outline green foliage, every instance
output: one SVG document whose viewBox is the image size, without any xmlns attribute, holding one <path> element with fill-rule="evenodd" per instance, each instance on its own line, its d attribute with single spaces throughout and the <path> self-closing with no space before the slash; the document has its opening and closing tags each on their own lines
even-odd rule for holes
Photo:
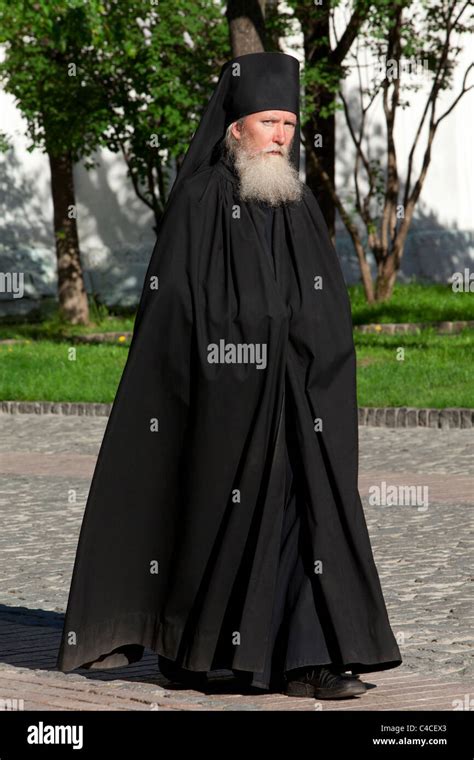
<svg viewBox="0 0 474 760">
<path fill-rule="evenodd" d="M 54 2 L 16 3 L 9 0 L 0 0 L 0 42 L 6 43 L 6 56 L 0 67 L 0 75 L 8 92 L 13 94 L 27 123 L 32 148 L 39 147 L 57 156 L 69 151 L 74 160 L 94 149 L 107 125 L 107 113 L 103 106 L 98 87 L 85 72 L 82 64 L 84 56 L 91 44 L 91 34 L 87 21 L 87 6 L 80 2 Z"/>
<path fill-rule="evenodd" d="M 88 157 L 99 146 L 123 152 L 137 189 L 142 189 L 143 199 L 152 207 L 157 203 L 159 183 L 164 190 L 163 171 L 172 158 L 184 152 L 212 91 L 213 77 L 229 55 L 227 27 L 221 4 L 200 0 L 162 0 L 159 4 L 114 0 L 40 0 L 31 4 L 0 0 L 0 41 L 6 44 L 6 56 L 0 67 L 0 74 L 7 90 L 14 95 L 27 123 L 32 148 L 40 148 L 54 154 L 70 152 L 74 160 Z"/>
<path fill-rule="evenodd" d="M 6 153 L 10 148 L 11 147 L 9 139 L 7 134 L 2 131 L 0 131 L 0 153 Z"/>
<path fill-rule="evenodd" d="M 103 3 L 108 13 L 96 13 L 93 25 L 94 34 L 95 68 L 91 74 L 100 81 L 106 100 L 110 123 L 105 142 L 112 151 L 123 151 L 132 177 L 142 189 L 144 199 L 152 208 L 158 195 L 165 190 L 162 168 L 169 165 L 171 157 L 179 158 L 185 151 L 212 92 L 213 78 L 229 55 L 227 27 L 222 6 L 203 0 L 169 0 L 145 7 L 141 1 Z"/>
</svg>

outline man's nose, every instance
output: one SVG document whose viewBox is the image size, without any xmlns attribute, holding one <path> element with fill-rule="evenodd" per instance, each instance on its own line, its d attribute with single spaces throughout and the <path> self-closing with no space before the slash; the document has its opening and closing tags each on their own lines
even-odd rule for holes
<svg viewBox="0 0 474 760">
<path fill-rule="evenodd" d="M 285 134 L 284 130 L 283 125 L 279 124 L 280 125 L 276 125 L 274 130 L 273 137 L 274 142 L 279 143 L 277 144 L 283 145 L 285 142 Z"/>
</svg>

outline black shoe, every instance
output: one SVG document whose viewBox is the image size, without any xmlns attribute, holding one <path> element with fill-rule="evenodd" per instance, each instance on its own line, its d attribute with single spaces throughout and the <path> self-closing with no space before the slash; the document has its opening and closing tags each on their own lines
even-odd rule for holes
<svg viewBox="0 0 474 760">
<path fill-rule="evenodd" d="M 192 688 L 198 689 L 207 687 L 208 683 L 207 676 L 207 672 L 201 671 L 191 671 L 180 667 L 173 661 L 158 655 L 158 665 L 160 673 L 170 681 L 182 684 Z"/>
<path fill-rule="evenodd" d="M 291 670 L 287 677 L 284 692 L 287 696 L 312 698 L 321 699 L 339 699 L 356 696 L 365 693 L 367 688 L 363 682 L 356 678 L 346 678 L 334 673 L 326 666 L 322 665 L 307 669 L 299 674 L 291 675 Z"/>
<path fill-rule="evenodd" d="M 351 680 L 360 678 L 359 674 L 353 672 L 349 673 L 343 672 L 340 669 L 340 667 L 333 665 L 335 664 L 331 664 L 327 666 L 331 673 L 335 674 L 347 679 Z"/>
</svg>

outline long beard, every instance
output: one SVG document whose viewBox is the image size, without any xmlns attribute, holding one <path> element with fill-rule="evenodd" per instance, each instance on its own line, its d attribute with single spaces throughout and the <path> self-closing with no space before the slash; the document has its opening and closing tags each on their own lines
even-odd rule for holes
<svg viewBox="0 0 474 760">
<path fill-rule="evenodd" d="M 299 174 L 289 158 L 289 147 L 276 144 L 272 145 L 264 151 L 255 151 L 251 149 L 244 132 L 241 140 L 235 142 L 231 151 L 231 156 L 240 181 L 239 188 L 240 196 L 243 201 L 260 201 L 275 206 L 285 203 L 301 201 L 303 193 L 303 184 L 299 178 Z M 270 150 L 279 150 L 280 154 L 271 154 Z"/>
</svg>

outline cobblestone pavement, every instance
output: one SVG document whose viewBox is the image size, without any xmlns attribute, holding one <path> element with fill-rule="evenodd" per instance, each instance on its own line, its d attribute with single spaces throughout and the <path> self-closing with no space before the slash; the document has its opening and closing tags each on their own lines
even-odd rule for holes
<svg viewBox="0 0 474 760">
<path fill-rule="evenodd" d="M 147 650 L 144 659 L 133 666 L 106 671 L 59 673 L 54 669 L 81 521 L 90 481 L 107 418 L 0 414 L 0 503 L 3 517 L 0 545 L 0 699 L 28 696 L 26 709 L 157 709 L 314 709 L 313 700 L 295 699 L 253 691 L 240 697 L 231 691 L 226 673 L 216 674 L 212 694 L 169 688 L 157 671 L 155 654 Z M 391 622 L 404 659 L 402 667 L 362 677 L 376 687 L 361 698 L 322 703 L 322 709 L 474 709 L 473 659 L 472 538 L 472 507 L 474 500 L 474 430 L 360 428 L 360 489 L 375 558 Z M 377 504 L 375 498 L 384 485 L 395 493 L 395 503 Z M 405 488 L 417 485 L 417 497 L 404 504 L 400 496 Z M 454 708 L 456 699 L 468 707 Z"/>
</svg>

